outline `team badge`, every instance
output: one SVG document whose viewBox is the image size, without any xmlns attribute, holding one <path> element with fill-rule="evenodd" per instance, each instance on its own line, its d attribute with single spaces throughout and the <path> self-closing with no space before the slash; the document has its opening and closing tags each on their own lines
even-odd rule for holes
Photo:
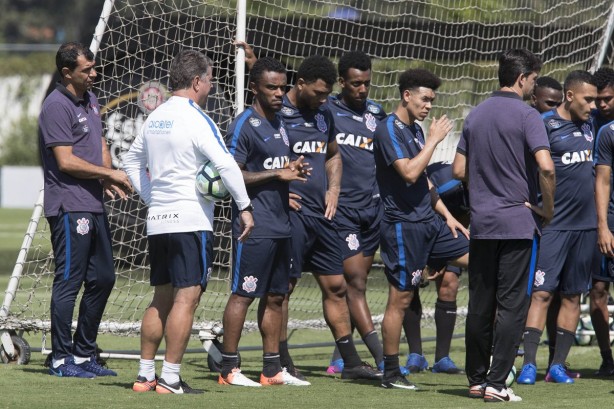
<svg viewBox="0 0 614 409">
<path fill-rule="evenodd" d="M 380 113 L 381 110 L 379 106 L 375 105 L 368 105 L 367 108 L 367 110 L 374 114 L 376 114 Z"/>
<path fill-rule="evenodd" d="M 258 279 L 252 276 L 246 276 L 248 277 L 244 277 L 244 281 L 242 285 L 242 289 L 246 292 L 249 293 L 255 292 L 257 287 L 257 283 Z"/>
<path fill-rule="evenodd" d="M 261 121 L 258 118 L 252 117 L 249 120 L 250 124 L 254 127 L 257 127 L 261 125 Z"/>
<path fill-rule="evenodd" d="M 368 113 L 364 115 L 365 125 L 371 132 L 374 132 L 376 128 L 377 122 L 375 118 L 371 113 Z"/>
<path fill-rule="evenodd" d="M 289 116 L 294 114 L 294 110 L 291 108 L 284 106 L 283 108 L 282 106 L 281 113 L 284 115 Z"/>
<path fill-rule="evenodd" d="M 588 142 L 592 142 L 593 140 L 593 135 L 591 127 L 588 123 L 584 123 L 581 128 L 585 138 Z"/>
<path fill-rule="evenodd" d="M 611 130 L 614 130 L 614 124 L 612 124 L 609 126 Z"/>
<path fill-rule="evenodd" d="M 77 219 L 77 224 L 76 231 L 78 234 L 85 235 L 89 232 L 89 220 L 86 218 L 80 218 L 82 219 Z"/>
<path fill-rule="evenodd" d="M 405 127 L 405 125 L 401 122 L 402 121 L 396 120 L 394 121 L 396 126 L 400 129 L 404 129 Z"/>
<path fill-rule="evenodd" d="M 328 127 L 325 120 L 324 115 L 323 115 L 319 113 L 315 115 L 316 124 L 319 131 L 323 133 L 326 133 L 328 129 Z"/>
<path fill-rule="evenodd" d="M 210 267 L 208 267 L 207 271 L 206 282 L 209 282 L 211 278 L 212 272 L 212 268 Z"/>
<path fill-rule="evenodd" d="M 537 270 L 535 274 L 534 286 L 537 287 L 538 287 L 544 284 L 545 278 L 545 272 L 541 270 Z"/>
<path fill-rule="evenodd" d="M 412 278 L 411 282 L 414 287 L 418 286 L 420 283 L 422 275 L 422 270 L 417 270 L 413 272 L 412 273 Z"/>
<path fill-rule="evenodd" d="M 560 128 L 561 127 L 561 123 L 558 120 L 552 119 L 548 121 L 548 124 L 551 128 L 556 129 Z"/>
<path fill-rule="evenodd" d="M 84 124 L 83 128 L 82 129 L 84 133 L 88 133 L 89 131 L 89 127 L 86 125 L 88 124 Z"/>
<path fill-rule="evenodd" d="M 289 147 L 289 140 L 287 134 L 287 133 L 284 127 L 282 125 L 279 130 L 282 137 L 283 141 L 287 147 L 288 145 Z"/>
<path fill-rule="evenodd" d="M 98 108 L 94 105 L 92 103 L 91 108 L 96 115 L 100 115 L 99 114 Z"/>
<path fill-rule="evenodd" d="M 351 250 L 358 250 L 358 249 L 360 245 L 359 241 L 356 236 L 356 234 L 349 234 L 346 239 L 345 239 L 348 244 L 348 248 Z"/>
</svg>

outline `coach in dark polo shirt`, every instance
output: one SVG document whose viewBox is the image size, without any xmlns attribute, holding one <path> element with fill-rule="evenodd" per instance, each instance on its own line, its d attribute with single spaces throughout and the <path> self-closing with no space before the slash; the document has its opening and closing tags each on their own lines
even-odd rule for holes
<svg viewBox="0 0 614 409">
<path fill-rule="evenodd" d="M 56 55 L 56 66 L 62 77 L 56 88 L 44 101 L 39 119 L 40 133 L 40 148 L 44 173 L 44 211 L 49 223 L 55 262 L 55 273 L 51 301 L 51 319 L 52 353 L 49 374 L 63 377 L 92 378 L 96 376 L 116 376 L 115 372 L 100 366 L 95 359 L 97 333 L 104 309 L 115 280 L 110 233 L 103 203 L 103 191 L 112 197 L 118 194 L 124 199 L 131 187 L 128 177 L 123 171 L 112 169 L 110 155 L 103 138 L 99 104 L 90 89 L 96 76 L 93 53 L 80 43 L 66 43 L 61 46 Z M 83 285 L 84 290 L 78 316 L 77 327 L 73 338 L 71 328 L 75 299 Z"/>
<path fill-rule="evenodd" d="M 487 401 L 517 401 L 522 399 L 505 386 L 505 380 L 512 367 L 528 310 L 539 234 L 541 227 L 552 219 L 555 178 L 547 134 L 538 112 L 523 101 L 530 98 L 542 64 L 538 57 L 526 50 L 509 50 L 501 55 L 499 62 L 499 81 L 501 89 L 476 107 L 466 118 L 453 166 L 454 177 L 468 181 L 471 217 L 469 279 L 469 302 L 466 326 L 466 371 L 470 386 L 469 395 Z M 543 207 L 537 206 L 537 192 L 541 188 Z"/>
</svg>

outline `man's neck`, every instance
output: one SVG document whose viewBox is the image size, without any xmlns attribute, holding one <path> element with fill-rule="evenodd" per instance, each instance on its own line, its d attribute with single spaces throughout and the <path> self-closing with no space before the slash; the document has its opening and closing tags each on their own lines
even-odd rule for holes
<svg viewBox="0 0 614 409">
<path fill-rule="evenodd" d="M 407 125 L 413 125 L 415 122 L 415 118 L 411 117 L 408 111 L 404 105 L 403 103 L 400 103 L 397 108 L 394 112 L 395 114 L 399 119 L 399 120 Z"/>
</svg>

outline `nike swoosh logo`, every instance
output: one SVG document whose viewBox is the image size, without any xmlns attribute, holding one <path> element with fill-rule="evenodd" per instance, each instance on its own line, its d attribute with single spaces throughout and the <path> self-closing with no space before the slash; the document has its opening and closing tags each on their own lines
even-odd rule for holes
<svg viewBox="0 0 614 409">
<path fill-rule="evenodd" d="M 559 138 L 562 140 L 565 139 L 570 136 L 572 135 L 568 134 L 567 135 L 563 135 Z"/>
<path fill-rule="evenodd" d="M 264 138 L 263 140 L 266 142 L 271 139 L 271 136 Z"/>
<path fill-rule="evenodd" d="M 349 114 L 348 114 L 337 112 L 336 115 L 342 117 L 348 117 L 353 115 Z"/>
<path fill-rule="evenodd" d="M 180 388 L 174 388 L 167 384 L 162 385 L 158 384 L 158 386 L 160 386 L 176 394 L 183 394 L 184 392 L 181 386 L 178 387 Z"/>
<path fill-rule="evenodd" d="M 63 374 L 61 370 L 57 371 L 55 369 L 51 368 L 52 373 L 56 376 L 61 377 L 63 376 Z"/>
</svg>

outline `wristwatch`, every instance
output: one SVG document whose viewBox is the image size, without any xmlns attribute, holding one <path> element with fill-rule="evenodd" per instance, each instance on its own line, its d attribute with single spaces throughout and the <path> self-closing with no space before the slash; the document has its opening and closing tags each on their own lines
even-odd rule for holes
<svg viewBox="0 0 614 409">
<path fill-rule="evenodd" d="M 240 211 L 242 212 L 246 211 L 249 212 L 253 212 L 254 208 L 251 202 L 245 207 L 245 208 Z"/>
</svg>

